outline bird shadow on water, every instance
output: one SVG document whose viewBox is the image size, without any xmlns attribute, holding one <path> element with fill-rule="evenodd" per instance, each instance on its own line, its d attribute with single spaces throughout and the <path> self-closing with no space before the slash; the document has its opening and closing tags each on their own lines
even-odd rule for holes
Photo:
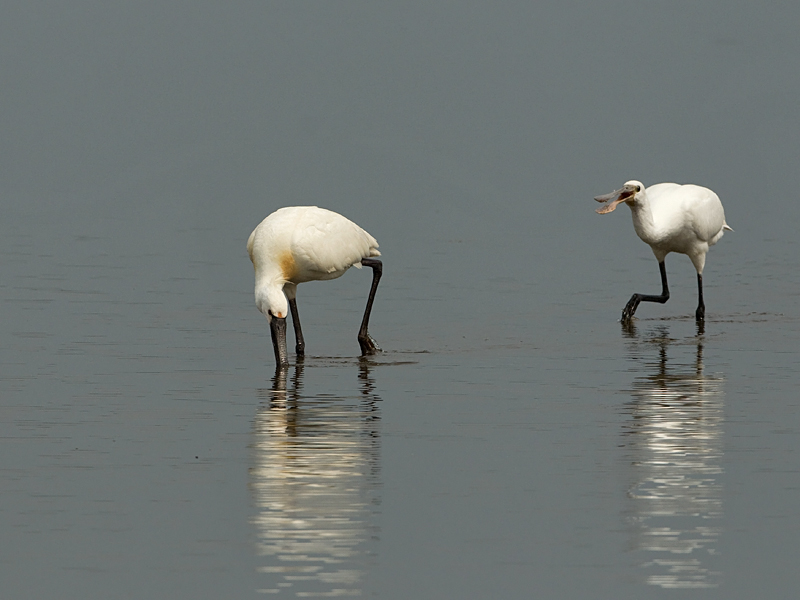
<svg viewBox="0 0 800 600">
<path fill-rule="evenodd" d="M 330 367 L 338 368 L 344 366 L 358 366 L 360 373 L 378 367 L 411 365 L 418 364 L 418 360 L 405 360 L 404 355 L 413 355 L 430 354 L 426 349 L 422 351 L 401 351 L 383 352 L 364 356 L 340 356 L 306 355 L 295 359 L 294 367 L 302 372 L 306 369 L 312 369 Z M 277 366 L 272 381 L 282 378 L 286 381 L 291 367 L 283 367 Z"/>
<path fill-rule="evenodd" d="M 629 534 L 630 552 L 636 557 L 647 584 L 664 588 L 712 588 L 719 586 L 722 574 L 716 567 L 715 555 L 722 530 L 721 519 L 723 514 L 722 457 L 724 395 L 722 375 L 709 376 L 704 372 L 703 351 L 707 342 L 704 323 L 697 323 L 695 336 L 672 337 L 671 328 L 680 329 L 684 324 L 648 324 L 641 334 L 634 323 L 622 325 L 622 333 L 627 342 L 629 359 L 635 376 L 629 390 L 631 398 L 623 407 L 625 418 L 621 434 L 627 472 L 627 501 L 623 513 Z"/>
<path fill-rule="evenodd" d="M 781 313 L 761 312 L 749 312 L 747 313 L 724 313 L 707 316 L 705 320 L 697 323 L 698 331 L 698 335 L 703 335 L 705 324 L 710 323 L 761 323 L 785 320 L 790 319 Z M 636 332 L 636 322 L 642 323 L 665 322 L 676 322 L 681 321 L 690 322 L 695 322 L 695 315 L 674 315 L 672 316 L 665 316 L 645 318 L 641 318 L 637 317 L 627 325 L 623 325 L 623 327 L 631 327 Z"/>
<path fill-rule="evenodd" d="M 305 361 L 299 361 L 293 369 L 279 369 L 273 378 L 271 388 L 257 390 L 259 405 L 254 421 L 251 446 L 252 452 L 249 483 L 255 510 L 252 522 L 259 556 L 264 557 L 258 570 L 262 577 L 258 592 L 290 596 L 352 596 L 361 594 L 364 577 L 376 559 L 375 542 L 378 537 L 377 515 L 381 504 L 381 467 L 380 397 L 377 393 L 370 360 L 361 359 L 354 386 L 343 393 L 324 390 L 314 393 L 305 389 Z"/>
</svg>

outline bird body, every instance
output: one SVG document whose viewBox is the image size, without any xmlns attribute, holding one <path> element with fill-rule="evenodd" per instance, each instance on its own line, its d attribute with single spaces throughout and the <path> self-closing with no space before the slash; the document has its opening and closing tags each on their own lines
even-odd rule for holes
<svg viewBox="0 0 800 600">
<path fill-rule="evenodd" d="M 731 230 L 725 220 L 724 210 L 718 195 L 706 187 L 689 184 L 662 183 L 645 188 L 640 182 L 633 180 L 627 182 L 620 190 L 594 198 L 599 202 L 609 202 L 595 211 L 601 214 L 612 212 L 620 202 L 625 202 L 631 209 L 634 228 L 638 236 L 650 246 L 662 270 L 663 291 L 661 296 L 649 296 L 634 294 L 623 312 L 623 321 L 630 318 L 641 300 L 665 303 L 669 296 L 666 280 L 666 273 L 663 266 L 666 255 L 671 252 L 686 254 L 691 260 L 697 272 L 700 300 L 696 315 L 698 320 L 704 319 L 704 308 L 702 296 L 702 277 L 707 252 L 722 236 L 725 230 Z"/>
<path fill-rule="evenodd" d="M 690 257 L 698 272 L 702 273 L 706 254 L 710 246 L 716 243 L 722 236 L 725 229 L 730 229 L 726 224 L 722 205 L 717 195 L 708 188 L 695 185 L 682 185 L 671 183 L 661 183 L 647 188 L 631 206 L 633 224 L 637 235 L 651 247 L 658 261 L 661 262 L 670 251 L 685 254 Z"/>
<path fill-rule="evenodd" d="M 374 274 L 381 261 L 371 259 L 380 255 L 376 239 L 350 220 L 335 212 L 314 206 L 284 207 L 269 215 L 252 231 L 247 243 L 247 249 L 255 270 L 255 301 L 258 308 L 272 324 L 273 319 L 285 319 L 291 307 L 296 331 L 299 335 L 298 348 L 303 343 L 294 305 L 297 284 L 311 281 L 336 279 L 341 276 L 352 266 L 359 268 L 368 263 Z"/>
</svg>

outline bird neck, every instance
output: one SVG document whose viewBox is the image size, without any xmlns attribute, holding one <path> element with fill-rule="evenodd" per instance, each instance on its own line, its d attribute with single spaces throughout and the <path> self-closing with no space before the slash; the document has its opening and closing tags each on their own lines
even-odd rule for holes
<svg viewBox="0 0 800 600">
<path fill-rule="evenodd" d="M 288 301 L 283 289 L 286 282 L 280 269 L 269 269 L 263 270 L 259 269 L 256 273 L 255 284 L 255 298 L 258 309 L 266 316 L 269 310 L 273 315 L 285 317 L 288 311 Z"/>
<path fill-rule="evenodd" d="M 658 237 L 651 205 L 646 195 L 642 194 L 637 200 L 636 204 L 630 206 L 632 213 L 632 217 L 635 230 L 638 236 L 647 243 L 651 243 Z"/>
</svg>

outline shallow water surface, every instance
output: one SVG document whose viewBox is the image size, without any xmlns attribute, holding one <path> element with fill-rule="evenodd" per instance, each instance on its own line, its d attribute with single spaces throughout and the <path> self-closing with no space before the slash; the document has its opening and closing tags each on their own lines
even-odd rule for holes
<svg viewBox="0 0 800 600">
<path fill-rule="evenodd" d="M 646 597 L 662 589 L 694 590 L 709 597 L 747 597 L 765 588 L 787 593 L 797 581 L 782 565 L 796 548 L 799 422 L 794 389 L 798 319 L 773 312 L 710 312 L 704 327 L 664 306 L 648 310 L 628 328 L 615 321 L 619 309 L 590 317 L 581 297 L 559 306 L 530 306 L 522 285 L 499 290 L 495 301 L 508 309 L 489 327 L 468 323 L 458 310 L 413 318 L 389 308 L 403 299 L 403 268 L 386 277 L 375 315 L 374 334 L 387 351 L 362 359 L 335 349 L 357 351 L 355 336 L 368 281 L 351 272 L 338 283 L 310 284 L 303 299 L 309 356 L 275 374 L 267 324 L 251 303 L 248 290 L 113 301 L 99 284 L 91 301 L 69 289 L 92 290 L 91 278 L 49 283 L 80 258 L 60 258 L 25 285 L 36 258 L 16 239 L 18 273 L 6 287 L 16 318 L 5 321 L 3 413 L 5 549 L 2 560 L 12 595 L 216 597 L 220 594 L 289 596 L 356 595 L 379 597 L 521 597 L 534 590 L 546 595 Z M 112 277 L 115 269 L 98 264 L 92 273 Z M 46 564 L 52 577 L 34 576 Z"/>
<path fill-rule="evenodd" d="M 800 205 L 791 195 L 799 150 L 796 68 L 798 7 L 699 3 L 690 12 L 672 4 L 475 4 L 240 3 L 222 7 L 71 2 L 68 9 L 13 2 L 0 20 L 4 121 L 0 185 L 0 304 L 0 570 L 3 598 L 287 598 L 353 596 L 376 598 L 792 598 L 800 585 L 795 563 L 800 547 L 800 404 L 798 400 L 800 260 L 795 231 Z M 253 306 L 253 272 L 244 245 L 254 226 L 280 205 L 323 205 L 356 221 L 380 241 L 384 270 L 369 328 L 385 352 L 360 359 L 356 336 L 371 279 L 368 269 L 298 288 L 308 356 L 276 374 L 267 321 Z M 670 302 L 641 304 L 631 327 L 618 322 L 630 294 L 659 292 L 659 269 L 650 251 L 636 236 L 625 206 L 606 216 L 595 215 L 593 197 L 632 179 L 706 184 L 720 195 L 732 228 L 709 253 L 704 278 L 707 321 L 695 324 L 696 274 L 686 256 L 667 256 Z"/>
<path fill-rule="evenodd" d="M 287 388 L 287 372 L 277 373 L 272 389 L 262 391 L 258 414 L 255 419 L 250 487 L 259 513 L 252 521 L 259 540 L 258 553 L 265 557 L 265 565 L 259 568 L 270 586 L 259 590 L 264 593 L 300 590 L 309 595 L 359 595 L 369 560 L 369 541 L 380 536 L 376 515 L 380 505 L 380 446 L 381 436 L 380 397 L 376 394 L 368 363 L 365 359 L 360 366 L 361 393 L 350 398 L 325 394 L 314 397 L 303 395 L 303 364 L 298 364 Z"/>
</svg>

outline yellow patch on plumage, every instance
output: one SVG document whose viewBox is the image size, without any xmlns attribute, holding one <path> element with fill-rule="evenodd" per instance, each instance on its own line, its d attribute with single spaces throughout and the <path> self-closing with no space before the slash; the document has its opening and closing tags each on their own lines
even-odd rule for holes
<svg viewBox="0 0 800 600">
<path fill-rule="evenodd" d="M 290 251 L 286 251 L 279 256 L 278 260 L 283 276 L 286 281 L 293 281 L 297 271 L 295 260 L 293 255 Z"/>
</svg>

